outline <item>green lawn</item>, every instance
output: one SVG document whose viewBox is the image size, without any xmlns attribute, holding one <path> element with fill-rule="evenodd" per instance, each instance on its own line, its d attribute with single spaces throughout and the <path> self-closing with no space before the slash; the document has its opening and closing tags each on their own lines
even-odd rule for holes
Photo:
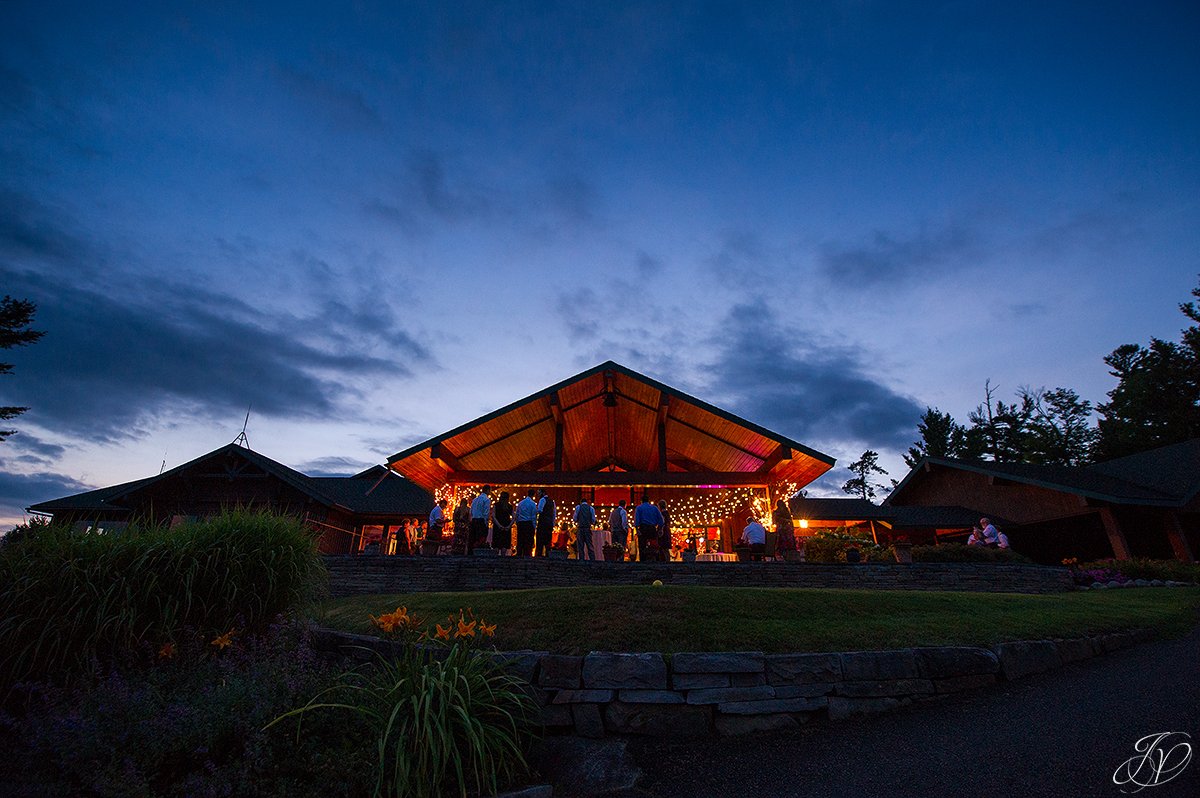
<svg viewBox="0 0 1200 798">
<path fill-rule="evenodd" d="M 318 621 L 333 628 L 366 633 L 373 631 L 367 614 L 376 616 L 402 605 L 431 624 L 464 607 L 497 626 L 495 645 L 504 650 L 529 649 L 578 654 L 590 651 L 714 651 L 759 650 L 769 652 L 868 650 L 943 644 L 984 645 L 1007 640 L 1064 637 L 1135 627 L 1151 627 L 1168 636 L 1181 634 L 1196 622 L 1200 603 L 1200 588 L 1148 588 L 1036 595 L 941 592 L 822 590 L 744 588 L 614 586 L 464 593 L 424 593 L 357 597 L 327 601 L 317 613 Z"/>
</svg>

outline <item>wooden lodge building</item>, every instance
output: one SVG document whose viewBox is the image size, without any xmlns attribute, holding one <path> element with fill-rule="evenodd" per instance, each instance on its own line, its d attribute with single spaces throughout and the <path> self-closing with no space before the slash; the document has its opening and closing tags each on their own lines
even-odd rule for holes
<svg viewBox="0 0 1200 798">
<path fill-rule="evenodd" d="M 352 553 L 375 541 L 385 540 L 397 528 L 425 521 L 434 503 L 429 493 L 378 465 L 350 477 L 310 477 L 243 446 L 232 443 L 158 475 L 33 505 L 27 510 L 83 529 L 117 531 L 132 521 L 169 525 L 183 520 L 207 517 L 232 508 L 265 509 L 299 518 L 320 533 L 320 549 L 324 554 Z"/>
<path fill-rule="evenodd" d="M 750 513 L 767 519 L 776 499 L 784 500 L 831 468 L 835 459 L 609 360 L 453 430 L 411 447 L 389 458 L 389 467 L 416 485 L 452 502 L 475 495 L 484 484 L 493 486 L 493 494 L 507 490 L 516 502 L 531 487 L 546 488 L 555 501 L 562 526 L 580 499 L 588 498 L 602 523 L 622 499 L 632 508 L 645 495 L 668 503 L 677 540 L 692 537 L 710 540 L 729 552 Z"/>
<path fill-rule="evenodd" d="M 884 506 L 898 513 L 946 504 L 970 507 L 980 516 L 1008 519 L 1003 526 L 1013 548 L 1043 563 L 1057 563 L 1067 556 L 1085 559 L 1142 557 L 1173 558 L 1192 563 L 1200 547 L 1200 438 L 1088 466 L 1077 467 L 964 461 L 929 457 L 919 463 L 888 497 Z"/>
<path fill-rule="evenodd" d="M 112 529 L 135 519 L 159 523 L 209 515 L 228 507 L 264 508 L 300 517 L 320 532 L 323 553 L 356 553 L 381 540 L 387 554 L 389 535 L 399 529 L 419 530 L 437 498 L 473 498 L 484 484 L 493 486 L 493 498 L 507 490 L 514 504 L 531 488 L 546 488 L 557 503 L 560 528 L 567 528 L 573 507 L 584 497 L 594 505 L 601 525 L 621 499 L 631 508 L 645 495 L 668 504 L 677 548 L 688 539 L 729 552 L 750 514 L 768 523 L 776 500 L 788 500 L 798 536 L 833 527 L 859 528 L 883 542 L 903 537 L 916 544 L 960 540 L 982 515 L 999 522 L 1015 549 L 1041 562 L 1057 563 L 1064 557 L 1172 557 L 1191 562 L 1200 548 L 1200 439 L 1100 464 L 1076 468 L 927 459 L 918 464 L 881 506 L 854 499 L 806 498 L 798 492 L 832 467 L 835 459 L 609 360 L 393 456 L 386 463 L 350 477 L 310 477 L 239 445 L 230 444 L 156 476 L 34 505 L 27 510 L 87 528 Z"/>
</svg>

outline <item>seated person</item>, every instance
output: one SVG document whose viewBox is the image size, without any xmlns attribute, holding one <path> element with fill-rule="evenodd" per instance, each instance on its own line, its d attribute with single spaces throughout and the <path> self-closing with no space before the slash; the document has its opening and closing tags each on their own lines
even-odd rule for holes
<svg viewBox="0 0 1200 798">
<path fill-rule="evenodd" d="M 766 529 L 751 515 L 747 520 L 747 525 L 744 529 L 740 540 L 742 544 L 750 546 L 751 552 L 751 559 L 760 561 L 765 553 Z"/>
</svg>

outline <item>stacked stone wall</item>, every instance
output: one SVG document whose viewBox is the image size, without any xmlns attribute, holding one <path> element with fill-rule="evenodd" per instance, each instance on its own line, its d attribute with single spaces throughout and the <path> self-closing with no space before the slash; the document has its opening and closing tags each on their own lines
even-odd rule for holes
<svg viewBox="0 0 1200 798">
<path fill-rule="evenodd" d="M 841 720 L 854 716 L 884 712 L 919 701 L 995 684 L 999 680 L 1014 680 L 1129 646 L 1153 636 L 1145 630 L 1071 639 L 1004 642 L 993 647 L 926 647 L 886 651 L 777 654 L 758 652 L 687 653 L 676 654 L 592 652 L 581 657 L 528 651 L 494 654 L 511 672 L 531 684 L 548 733 L 595 738 L 610 736 L 648 736 L 678 738 L 721 736 L 794 728 L 813 719 Z M 316 636 L 318 648 L 365 659 L 398 654 L 398 644 L 371 637 L 321 630 Z"/>
</svg>

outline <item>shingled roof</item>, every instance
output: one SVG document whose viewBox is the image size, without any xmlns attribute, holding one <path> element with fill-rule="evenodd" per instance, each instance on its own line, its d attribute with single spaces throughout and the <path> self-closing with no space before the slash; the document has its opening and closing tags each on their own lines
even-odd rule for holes
<svg viewBox="0 0 1200 798">
<path fill-rule="evenodd" d="M 121 499 L 135 492 L 176 476 L 205 461 L 231 453 L 251 463 L 327 507 L 339 507 L 358 514 L 390 514 L 413 515 L 428 513 L 432 506 L 432 498 L 426 491 L 378 465 L 353 477 L 310 477 L 248 448 L 231 443 L 155 476 L 35 504 L 27 508 L 29 512 L 49 514 L 85 510 L 127 511 L 121 504 Z"/>
<path fill-rule="evenodd" d="M 1184 505 L 1200 491 L 1200 439 L 1189 441 L 1094 465 L 1074 467 L 1020 463 L 975 462 L 952 459 L 928 457 L 919 462 L 899 484 L 888 499 L 889 505 L 902 496 L 908 486 L 928 467 L 943 467 L 969 471 L 1111 503 L 1167 507 Z"/>
<path fill-rule="evenodd" d="M 794 517 L 825 521 L 880 521 L 896 527 L 967 528 L 977 522 L 981 515 L 978 511 L 960 506 L 895 506 L 887 504 L 877 505 L 859 498 L 810 498 L 797 495 L 790 500 L 789 506 Z M 992 518 L 995 522 L 1002 525 L 1008 523 L 1006 519 Z"/>
</svg>

